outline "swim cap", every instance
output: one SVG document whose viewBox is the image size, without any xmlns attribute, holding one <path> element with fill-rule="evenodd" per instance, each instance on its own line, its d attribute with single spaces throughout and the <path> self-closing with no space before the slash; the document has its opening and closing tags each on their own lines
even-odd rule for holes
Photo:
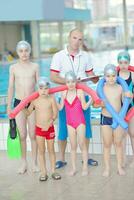
<svg viewBox="0 0 134 200">
<path fill-rule="evenodd" d="M 106 75 L 104 76 L 113 74 L 117 75 L 117 73 L 115 65 L 111 64 L 107 64 L 104 69 L 104 75 Z"/>
<path fill-rule="evenodd" d="M 28 49 L 28 50 L 31 54 L 31 45 L 26 41 L 19 41 L 17 44 L 16 48 L 16 52 L 18 52 L 19 49 L 24 49 L 22 48 Z"/>
<path fill-rule="evenodd" d="M 76 81 L 76 77 L 74 72 L 72 71 L 70 71 L 66 73 L 65 76 L 65 80 L 68 81 Z"/>
<path fill-rule="evenodd" d="M 130 62 L 130 56 L 128 52 L 127 51 L 123 51 L 119 53 L 117 57 L 117 60 L 118 62 L 122 60 L 123 61 L 124 60 Z"/>
<path fill-rule="evenodd" d="M 38 87 L 42 86 L 43 87 L 50 88 L 50 84 L 47 78 L 42 76 L 40 77 L 39 78 L 38 83 Z"/>
</svg>

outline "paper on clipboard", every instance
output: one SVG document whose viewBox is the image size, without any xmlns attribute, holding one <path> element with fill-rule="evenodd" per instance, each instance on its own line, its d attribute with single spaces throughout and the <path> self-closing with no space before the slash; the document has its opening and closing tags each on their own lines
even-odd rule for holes
<svg viewBox="0 0 134 200">
<path fill-rule="evenodd" d="M 100 78 L 101 76 L 102 75 L 98 75 L 96 76 L 95 74 L 94 76 L 90 76 L 80 79 L 80 82 L 84 82 L 91 81 L 93 79 Z"/>
</svg>

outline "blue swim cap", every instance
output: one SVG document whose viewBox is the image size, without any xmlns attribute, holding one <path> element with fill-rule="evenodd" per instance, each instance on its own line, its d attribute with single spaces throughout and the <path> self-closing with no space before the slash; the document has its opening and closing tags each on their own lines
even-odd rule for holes
<svg viewBox="0 0 134 200">
<path fill-rule="evenodd" d="M 128 52 L 127 51 L 123 51 L 119 53 L 117 57 L 117 61 L 119 62 L 120 61 L 126 61 L 130 62 L 130 56 Z"/>
</svg>

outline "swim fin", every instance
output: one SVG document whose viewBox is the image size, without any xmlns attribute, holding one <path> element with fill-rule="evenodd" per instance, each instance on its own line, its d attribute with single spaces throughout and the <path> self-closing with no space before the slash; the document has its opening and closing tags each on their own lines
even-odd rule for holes
<svg viewBox="0 0 134 200">
<path fill-rule="evenodd" d="M 17 128 L 15 119 L 10 119 L 10 126 L 8 134 L 7 143 L 7 151 L 8 157 L 13 159 L 14 158 L 20 158 L 22 154 L 21 151 L 21 145 L 20 141 L 19 132 Z"/>
<path fill-rule="evenodd" d="M 16 123 L 15 119 L 10 119 L 9 124 L 10 122 L 10 128 L 9 132 L 10 136 L 11 139 L 15 139 L 17 135 Z"/>
</svg>

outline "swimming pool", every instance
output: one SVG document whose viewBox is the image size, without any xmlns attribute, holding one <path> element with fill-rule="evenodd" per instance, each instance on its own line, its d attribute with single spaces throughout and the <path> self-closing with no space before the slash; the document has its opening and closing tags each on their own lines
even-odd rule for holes
<svg viewBox="0 0 134 200">
<path fill-rule="evenodd" d="M 0 96 L 4 96 L 5 95 L 6 97 L 7 93 L 9 77 L 9 69 L 10 65 L 8 64 L 3 64 L 5 65 L 0 65 Z M 51 57 L 43 59 L 42 59 L 36 62 L 39 64 L 40 68 L 40 75 L 43 76 L 49 77 L 50 75 L 50 69 Z M 7 118 L 7 115 L 5 114 L 6 110 L 6 107 L 0 104 L 0 118 Z M 92 118 L 99 118 L 100 109 L 96 109 L 92 108 Z M 90 86 L 95 89 L 97 87 L 93 84 L 90 85 Z M 53 86 L 54 84 L 52 83 L 51 85 Z"/>
<path fill-rule="evenodd" d="M 0 95 L 6 95 L 7 93 L 8 86 L 9 74 L 9 69 L 10 65 L 8 64 L 4 64 L 2 65 L 1 63 L 0 68 Z M 49 70 L 50 66 L 51 58 L 45 58 L 47 59 L 42 59 L 37 62 L 39 64 L 40 68 L 40 72 L 41 76 L 44 76 L 49 77 L 49 72 L 50 74 Z"/>
</svg>

